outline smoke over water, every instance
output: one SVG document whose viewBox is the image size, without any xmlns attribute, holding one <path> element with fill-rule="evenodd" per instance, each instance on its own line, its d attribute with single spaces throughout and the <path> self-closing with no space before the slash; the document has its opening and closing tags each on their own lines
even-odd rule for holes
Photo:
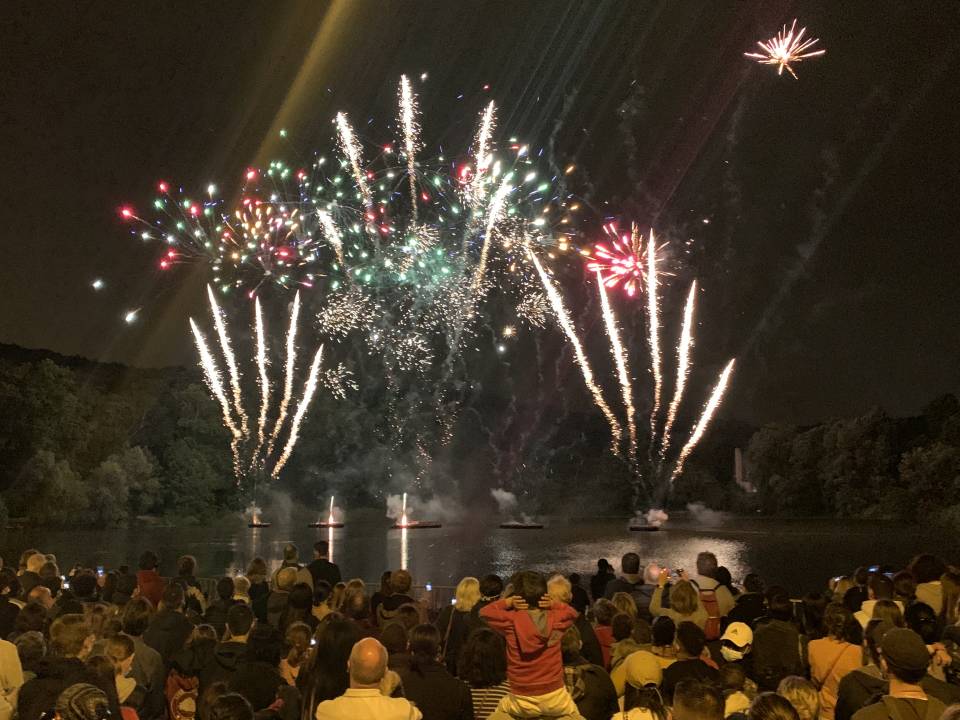
<svg viewBox="0 0 960 720">
<path fill-rule="evenodd" d="M 692 518 L 698 524 L 708 526 L 718 526 L 723 524 L 725 520 L 725 513 L 708 508 L 704 503 L 698 501 L 694 503 L 688 503 L 686 507 Z"/>
<path fill-rule="evenodd" d="M 427 500 L 423 500 L 414 495 L 408 493 L 406 512 L 408 520 L 453 521 L 460 519 L 464 514 L 464 508 L 454 499 L 436 496 Z M 399 521 L 403 513 L 403 493 L 386 496 L 386 516 L 395 521 Z"/>
<path fill-rule="evenodd" d="M 515 494 L 506 490 L 499 488 L 493 488 L 489 492 L 497 504 L 500 514 L 510 514 L 514 513 L 517 507 L 518 501 Z"/>
<path fill-rule="evenodd" d="M 668 521 L 669 516 L 664 510 L 657 508 L 652 508 L 644 513 L 638 511 L 632 520 L 630 524 L 639 525 L 647 525 L 655 527 L 661 527 Z"/>
</svg>

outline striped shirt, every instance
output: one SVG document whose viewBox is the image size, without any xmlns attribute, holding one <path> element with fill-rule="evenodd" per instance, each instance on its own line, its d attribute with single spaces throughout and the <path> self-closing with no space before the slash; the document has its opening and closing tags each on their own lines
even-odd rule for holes
<svg viewBox="0 0 960 720">
<path fill-rule="evenodd" d="M 506 680 L 499 684 L 494 686 L 479 688 L 470 687 L 473 705 L 474 715 L 475 720 L 486 720 L 496 709 L 501 698 L 510 693 L 509 681 Z"/>
</svg>

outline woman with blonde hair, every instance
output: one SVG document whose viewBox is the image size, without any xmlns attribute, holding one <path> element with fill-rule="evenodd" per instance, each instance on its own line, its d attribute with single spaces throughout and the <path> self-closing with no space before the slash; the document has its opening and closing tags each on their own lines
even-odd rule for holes
<svg viewBox="0 0 960 720">
<path fill-rule="evenodd" d="M 451 674 L 456 674 L 459 654 L 472 630 L 482 625 L 474 609 L 481 599 L 480 587 L 478 578 L 468 576 L 462 579 L 457 585 L 453 604 L 443 608 L 436 623 L 441 635 L 441 652 L 444 663 Z"/>
<path fill-rule="evenodd" d="M 612 595 L 611 601 L 617 609 L 619 613 L 623 613 L 629 615 L 632 620 L 636 621 L 638 617 L 638 610 L 636 602 L 632 596 L 625 592 L 617 592 Z"/>
<path fill-rule="evenodd" d="M 786 676 L 780 683 L 777 689 L 777 694 L 787 699 L 797 712 L 801 720 L 817 720 L 820 712 L 820 703 L 818 691 L 810 681 L 800 676 Z"/>
<path fill-rule="evenodd" d="M 679 580 L 670 590 L 670 608 L 663 607 L 663 594 L 669 578 L 669 571 L 665 569 L 661 571 L 656 589 L 651 600 L 650 609 L 651 613 L 654 617 L 665 616 L 670 617 L 678 627 L 683 622 L 692 622 L 704 630 L 708 619 L 708 614 L 699 601 L 699 593 L 690 581 L 685 578 Z"/>
</svg>

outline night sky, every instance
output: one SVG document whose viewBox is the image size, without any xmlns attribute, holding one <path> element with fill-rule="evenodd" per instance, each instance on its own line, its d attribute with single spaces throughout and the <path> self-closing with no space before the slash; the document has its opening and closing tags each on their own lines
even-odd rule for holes
<svg viewBox="0 0 960 720">
<path fill-rule="evenodd" d="M 675 317 L 690 278 L 702 283 L 697 359 L 705 386 L 728 356 L 741 360 L 722 417 L 753 422 L 805 422 L 860 413 L 877 404 L 896 414 L 914 413 L 939 393 L 960 391 L 960 247 L 957 230 L 960 180 L 960 2 L 708 2 L 560 0 L 509 2 L 341 0 L 337 2 L 78 2 L 6 5 L 0 40 L 0 132 L 2 235 L 0 341 L 147 367 L 194 362 L 185 316 L 200 309 L 203 271 L 180 268 L 173 279 L 156 269 L 157 248 L 137 244 L 117 215 L 121 204 L 147 205 L 160 177 L 192 189 L 233 184 L 244 167 L 285 152 L 277 132 L 283 127 L 302 152 L 332 147 L 331 117 L 340 109 L 348 110 L 366 142 L 388 141 L 399 74 L 430 75 L 419 87 L 425 142 L 458 150 L 467 146 L 478 111 L 491 96 L 500 105 L 500 137 L 518 134 L 538 146 L 551 141 L 558 162 L 578 164 L 571 188 L 588 199 L 594 225 L 607 213 L 651 225 L 678 247 L 693 239 L 665 299 L 668 317 Z M 795 17 L 820 39 L 828 54 L 797 66 L 799 81 L 741 56 Z M 143 306 L 139 323 L 125 325 L 124 311 Z M 99 294 L 89 287 L 96 276 L 107 282 Z"/>
</svg>

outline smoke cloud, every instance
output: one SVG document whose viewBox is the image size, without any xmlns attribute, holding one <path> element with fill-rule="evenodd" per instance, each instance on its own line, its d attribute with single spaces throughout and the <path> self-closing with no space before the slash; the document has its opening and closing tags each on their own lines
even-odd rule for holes
<svg viewBox="0 0 960 720">
<path fill-rule="evenodd" d="M 499 488 L 490 489 L 490 494 L 498 505 L 498 509 L 501 514 L 511 514 L 517 509 L 518 500 L 515 494 L 509 491 Z"/>
<path fill-rule="evenodd" d="M 424 500 L 408 493 L 407 500 L 407 516 L 409 520 L 428 520 L 451 521 L 460 519 L 464 513 L 462 506 L 455 500 L 437 496 Z M 395 521 L 400 520 L 403 510 L 403 494 L 393 494 L 386 497 L 386 516 Z"/>
<path fill-rule="evenodd" d="M 710 526 L 718 526 L 723 524 L 725 520 L 725 513 L 711 509 L 701 502 L 688 503 L 686 507 L 688 511 L 696 522 L 701 525 Z"/>
</svg>

